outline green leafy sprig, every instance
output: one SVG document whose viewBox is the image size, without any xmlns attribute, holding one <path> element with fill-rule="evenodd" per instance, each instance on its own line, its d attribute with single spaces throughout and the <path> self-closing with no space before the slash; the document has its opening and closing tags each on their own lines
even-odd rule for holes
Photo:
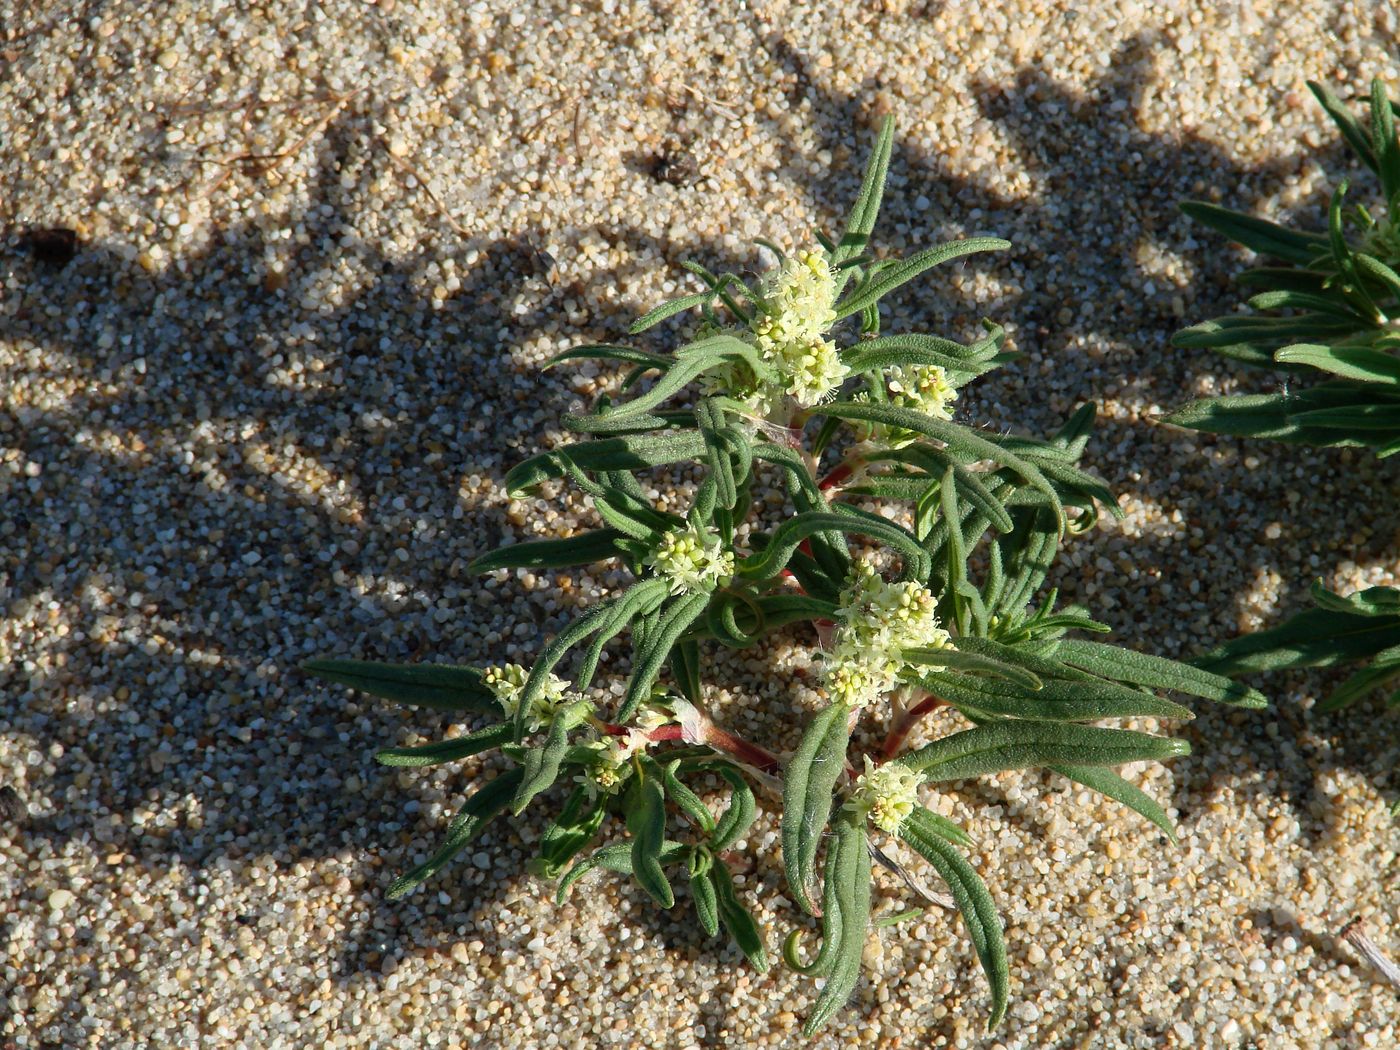
<svg viewBox="0 0 1400 1050">
<path fill-rule="evenodd" d="M 673 353 L 608 344 L 577 348 L 552 363 L 591 358 L 628 365 L 621 393 L 564 422 L 584 439 L 521 462 L 504 479 L 513 495 L 562 477 L 590 499 L 601 527 L 577 536 L 510 545 L 478 558 L 475 570 L 552 569 L 612 560 L 629 569 L 635 582 L 575 618 L 541 648 L 532 666 L 484 669 L 316 660 L 306 670 L 391 700 L 487 717 L 484 728 L 442 742 L 378 752 L 379 762 L 400 766 L 455 761 L 498 748 L 512 766 L 473 794 L 450 824 L 443 849 L 390 887 L 397 897 L 432 876 L 498 815 L 547 804 L 556 815 L 542 837 L 534 871 L 559 881 L 560 897 L 595 867 L 630 876 L 664 909 L 683 879 L 702 930 L 726 933 L 755 968 L 767 967 L 764 932 L 736 893 L 731 856 L 756 814 L 756 787 L 778 805 L 788 889 L 802 909 L 820 917 L 821 946 L 804 962 L 795 932 L 782 952 L 791 967 L 826 979 L 806 1032 L 811 1034 L 842 1006 L 858 983 L 866 931 L 920 913 L 931 896 L 883 917 L 872 914 L 872 858 L 919 884 L 883 847 L 903 841 L 947 883 L 992 988 L 991 1025 L 1006 1013 L 1010 971 L 992 896 L 962 852 L 971 842 L 966 832 L 925 805 L 939 784 L 1040 765 L 1122 802 L 1171 834 L 1165 811 L 1111 767 L 1186 753 L 1182 741 L 1092 724 L 1106 719 L 1191 717 L 1162 690 L 1255 708 L 1259 694 L 1203 670 L 1072 636 L 1109 630 L 1043 586 L 1065 534 L 1092 527 L 1102 506 L 1119 513 L 1111 492 L 1078 465 L 1094 413 L 1085 405 L 1049 440 L 992 433 L 953 420 L 958 388 L 1008 361 L 1002 329 L 990 323 L 972 344 L 923 334 L 880 335 L 882 298 L 934 266 L 1007 243 L 976 237 L 895 259 L 876 256 L 870 244 L 891 152 L 892 125 L 885 121 L 844 234 L 791 257 L 774 248 L 779 264 L 756 284 L 687 264 L 705 288 L 654 308 L 633 326 L 634 335 L 698 309 L 701 323 Z M 717 646 L 744 650 L 775 631 L 804 631 L 820 656 L 826 704 L 811 717 L 794 752 L 785 756 L 722 727 L 706 708 L 706 656 Z M 700 478 L 684 515 L 653 506 L 639 477 L 682 464 Z M 590 689 L 606 647 L 626 635 L 631 668 L 617 700 Z M 953 713 L 955 731 L 916 747 L 910 740 L 935 708 Z M 755 490 L 778 485 L 794 510 L 783 519 L 766 518 Z M 853 754 L 852 732 L 865 719 L 884 727 L 880 747 Z"/>
<path fill-rule="evenodd" d="M 1375 215 L 1361 205 L 1345 207 L 1348 182 L 1341 182 L 1331 197 L 1326 230 L 1302 231 L 1210 204 L 1189 201 L 1182 210 L 1259 255 L 1265 264 L 1239 274 L 1239 284 L 1258 291 L 1247 301 L 1248 310 L 1191 326 L 1175 335 L 1176 346 L 1209 348 L 1253 366 L 1276 369 L 1286 378 L 1280 392 L 1199 399 L 1166 416 L 1168 422 L 1205 431 L 1309 445 L 1365 447 L 1385 458 L 1400 450 L 1400 242 L 1400 146 L 1395 123 L 1396 108 L 1380 80 L 1372 81 L 1368 116 L 1359 119 L 1325 86 L 1308 84 L 1356 156 L 1378 179 L 1381 202 Z M 1371 661 L 1322 703 L 1324 711 L 1343 707 L 1400 679 L 1400 589 L 1377 587 L 1344 598 L 1318 585 L 1313 586 L 1314 606 L 1275 628 L 1233 640 L 1205 655 L 1198 663 L 1218 673 L 1233 674 Z M 1322 380 L 1299 386 L 1293 378 Z M 1390 706 L 1400 701 L 1392 691 Z"/>
</svg>

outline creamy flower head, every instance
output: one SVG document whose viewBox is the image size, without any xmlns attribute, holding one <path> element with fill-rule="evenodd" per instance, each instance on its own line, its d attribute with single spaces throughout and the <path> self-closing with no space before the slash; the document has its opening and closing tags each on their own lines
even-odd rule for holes
<svg viewBox="0 0 1400 1050">
<path fill-rule="evenodd" d="M 862 648 L 859 644 L 848 641 L 836 648 L 828 657 L 824 671 L 824 683 L 830 699 L 857 709 L 866 707 L 877 700 L 897 684 L 898 665 L 879 652 L 872 652 Z"/>
<path fill-rule="evenodd" d="M 716 530 L 708 527 L 702 528 L 689 527 L 671 530 L 662 536 L 658 548 L 647 556 L 646 562 L 669 580 L 672 594 L 709 592 L 734 574 L 735 562 L 733 553 L 725 549 Z"/>
<path fill-rule="evenodd" d="M 857 779 L 845 808 L 855 813 L 868 816 L 875 825 L 890 834 L 896 833 L 904 820 L 908 818 L 918 804 L 917 789 L 920 778 L 918 773 L 897 762 L 888 763 L 877 768 L 867 755 L 865 761 L 865 773 Z"/>
<path fill-rule="evenodd" d="M 486 667 L 483 676 L 484 683 L 494 692 L 502 707 L 507 718 L 513 720 L 516 716 L 521 695 L 529 675 L 527 669 L 517 664 Z M 542 692 L 533 700 L 525 721 L 527 731 L 533 732 L 550 722 L 557 710 L 571 699 L 567 681 L 551 673 L 547 678 Z"/>
<path fill-rule="evenodd" d="M 836 319 L 834 307 L 836 288 L 835 275 L 822 252 L 805 250 L 785 259 L 779 268 L 765 279 L 762 292 L 765 301 L 781 319 L 790 338 L 818 337 L 833 325 Z"/>
<path fill-rule="evenodd" d="M 861 561 L 854 566 L 852 578 L 841 596 L 839 614 L 842 618 L 842 633 L 865 650 L 878 650 L 897 662 L 901 650 L 908 648 L 944 648 L 952 642 L 948 632 L 941 627 L 936 612 L 936 600 L 927 587 L 912 581 L 888 584 L 869 563 Z"/>
<path fill-rule="evenodd" d="M 838 605 L 839 628 L 824 670 L 824 684 L 831 699 L 858 708 L 867 706 L 895 687 L 908 667 L 903 651 L 914 648 L 943 648 L 951 644 L 950 634 L 939 625 L 933 593 L 916 582 L 887 583 L 873 567 L 863 561 L 856 564 Z"/>
<path fill-rule="evenodd" d="M 784 392 L 790 396 L 803 408 L 811 408 L 828 398 L 849 375 L 849 368 L 841 361 L 836 344 L 817 335 L 800 332 L 794 333 L 783 318 L 766 318 L 756 328 L 756 346 L 765 361 L 774 368 Z"/>
<path fill-rule="evenodd" d="M 951 419 L 953 414 L 951 405 L 957 398 L 957 390 L 949 383 L 945 369 L 936 365 L 918 365 L 891 368 L 886 376 L 892 403 L 940 419 Z"/>
</svg>

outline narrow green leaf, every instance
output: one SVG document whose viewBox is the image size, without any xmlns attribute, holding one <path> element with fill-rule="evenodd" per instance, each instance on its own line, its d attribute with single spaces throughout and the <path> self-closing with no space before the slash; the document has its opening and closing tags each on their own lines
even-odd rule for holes
<svg viewBox="0 0 1400 1050">
<path fill-rule="evenodd" d="M 1220 674 L 1213 674 L 1192 665 L 1160 657 L 1135 652 L 1111 645 L 1082 639 L 1067 639 L 1059 642 L 1055 656 L 1066 663 L 1104 678 L 1152 688 L 1170 689 L 1184 694 L 1244 708 L 1261 709 L 1267 707 L 1267 699 L 1256 690 L 1232 681 Z"/>
<path fill-rule="evenodd" d="M 602 796 L 592 797 L 587 787 L 580 785 L 570 795 L 561 813 L 546 829 L 541 838 L 539 862 L 535 872 L 547 878 L 554 878 L 596 837 L 606 814 Z"/>
<path fill-rule="evenodd" d="M 717 853 L 729 848 L 750 828 L 756 813 L 756 804 L 753 792 L 744 777 L 738 770 L 728 766 L 720 766 L 718 772 L 730 784 L 731 792 L 729 805 L 717 823 L 711 838 L 711 849 Z"/>
<path fill-rule="evenodd" d="M 797 749 L 790 758 L 784 773 L 783 805 L 781 829 L 786 876 L 793 897 L 804 911 L 814 914 L 815 908 L 809 894 L 815 866 L 816 853 L 831 812 L 835 785 L 845 767 L 849 734 L 848 723 L 849 707 L 836 702 L 815 715 L 807 727 Z"/>
<path fill-rule="evenodd" d="M 548 369 L 567 361 L 582 359 L 605 360 L 616 360 L 650 368 L 665 369 L 673 363 L 673 359 L 666 356 L 643 350 L 626 346 L 600 344 L 598 345 L 582 345 L 563 352 L 549 359 L 543 367 Z"/>
<path fill-rule="evenodd" d="M 709 837 L 715 830 L 715 820 L 698 795 L 678 779 L 677 772 L 681 760 L 677 759 L 661 768 L 666 795 Z"/>
<path fill-rule="evenodd" d="M 1378 162 L 1367 135 L 1360 124 L 1343 103 L 1329 88 L 1312 81 L 1306 81 L 1307 85 L 1333 121 L 1358 157 L 1373 171 L 1378 171 Z"/>
<path fill-rule="evenodd" d="M 720 919 L 733 940 L 750 963 L 760 974 L 768 971 L 768 962 L 760 929 L 752 915 L 737 898 L 730 872 L 722 860 L 716 857 L 706 876 L 714 889 Z"/>
<path fill-rule="evenodd" d="M 704 612 L 711 596 L 703 593 L 686 593 L 661 609 L 655 632 L 643 641 L 636 642 L 633 655 L 633 669 L 617 718 L 624 723 L 630 720 L 643 700 L 650 696 L 652 688 L 672 649 L 684 633 Z"/>
<path fill-rule="evenodd" d="M 818 957 L 819 963 L 825 955 L 829 960 L 821 971 L 827 980 L 814 1008 L 803 1026 L 803 1034 L 809 1038 L 838 1010 L 844 1006 L 859 980 L 866 934 L 870 919 L 871 871 L 864 824 L 843 817 L 834 823 L 825 876 L 827 891 L 824 895 L 822 920 L 823 948 Z M 835 944 L 829 954 L 826 946 Z"/>
<path fill-rule="evenodd" d="M 569 733 L 584 721 L 591 710 L 591 704 L 586 700 L 580 700 L 556 712 L 543 745 L 525 750 L 522 765 L 523 778 L 511 804 L 512 813 L 519 816 L 537 794 L 553 785 L 558 778 L 561 764 L 569 747 Z M 526 702 L 522 699 L 521 704 L 523 708 Z"/>
<path fill-rule="evenodd" d="M 513 497 L 525 494 L 543 481 L 564 476 L 566 461 L 585 471 L 637 471 L 678 462 L 692 461 L 703 455 L 705 448 L 704 438 L 698 432 L 682 430 L 655 435 L 629 435 L 575 443 L 530 458 L 510 470 L 503 481 L 507 490 Z"/>
<path fill-rule="evenodd" d="M 363 660 L 316 658 L 302 663 L 299 669 L 323 679 L 402 704 L 451 711 L 499 714 L 501 709 L 493 691 L 484 684 L 481 672 L 471 667 L 440 664 L 405 665 Z"/>
<path fill-rule="evenodd" d="M 665 820 L 664 797 L 660 783 L 656 779 L 639 774 L 634 775 L 628 791 L 628 804 L 626 808 L 626 823 L 629 833 L 633 836 L 632 857 L 633 874 L 644 890 L 663 908 L 671 908 L 674 903 L 673 891 L 664 873 L 661 860 L 661 849 L 664 842 Z"/>
<path fill-rule="evenodd" d="M 1061 722 L 1075 722 L 1107 718 L 1148 717 L 1190 719 L 1192 715 L 1189 709 L 1141 690 L 1129 688 L 1105 681 L 1044 681 L 1038 690 L 1026 690 L 1013 683 L 944 672 L 925 676 L 920 680 L 923 687 L 958 707 L 968 706 L 978 711 L 1003 717 Z"/>
<path fill-rule="evenodd" d="M 490 821 L 507 809 L 524 773 L 517 767 L 490 781 L 473 793 L 452 823 L 445 844 L 427 861 L 395 880 L 388 889 L 387 896 L 391 899 L 399 899 L 437 873 L 470 843 Z"/>
<path fill-rule="evenodd" d="M 1275 360 L 1284 363 L 1307 365 L 1344 378 L 1387 385 L 1400 385 L 1400 360 L 1388 354 L 1367 348 L 1338 346 L 1334 347 L 1316 344 L 1297 344 L 1278 350 L 1275 354 Z"/>
<path fill-rule="evenodd" d="M 988 1030 L 995 1028 L 1005 1016 L 1009 998 L 1009 969 L 1001 926 L 994 902 L 977 873 L 954 846 L 945 841 L 937 828 L 928 819 L 931 815 L 920 806 L 901 825 L 899 835 L 935 868 L 949 887 L 988 980 L 992 995 L 992 1007 L 987 1026 Z"/>
<path fill-rule="evenodd" d="M 398 767 L 423 767 L 466 758 L 496 748 L 513 739 L 513 726 L 509 724 L 496 725 L 462 736 L 415 747 L 383 749 L 375 753 L 374 759 L 382 765 Z"/>
<path fill-rule="evenodd" d="M 1307 264 L 1327 249 L 1326 239 L 1318 235 L 1298 232 L 1273 222 L 1204 202 L 1191 201 L 1180 204 L 1180 208 L 1187 216 L 1216 230 L 1232 240 L 1260 254 L 1303 265 Z"/>
<path fill-rule="evenodd" d="M 1000 238 L 974 237 L 926 249 L 884 270 L 876 277 L 866 282 L 834 307 L 838 320 L 875 305 L 884 295 L 936 265 L 975 253 L 1010 249 L 1011 243 Z"/>
<path fill-rule="evenodd" d="M 629 327 L 629 334 L 636 335 L 641 333 L 670 317 L 709 302 L 713 297 L 713 291 L 707 291 L 684 296 L 664 303 L 645 314 Z"/>
<path fill-rule="evenodd" d="M 1102 728 L 1066 723 L 1007 721 L 984 725 L 943 737 L 896 760 L 923 774 L 927 782 L 967 779 L 1005 770 L 1059 764 L 1115 766 L 1130 762 L 1148 760 L 1160 761 L 1190 753 L 1190 747 L 1185 741 L 1156 737 L 1134 731 Z"/>
<path fill-rule="evenodd" d="M 881 123 L 874 148 L 867 164 L 857 199 L 848 221 L 845 233 L 831 254 L 831 265 L 838 267 L 864 252 L 879 212 L 892 149 L 893 133 L 893 119 L 887 115 Z M 838 275 L 838 281 L 843 284 L 848 270 Z"/>
<path fill-rule="evenodd" d="M 498 549 L 473 560 L 468 567 L 468 573 L 484 573 L 503 568 L 525 567 L 535 569 L 547 569 L 586 565 L 618 557 L 623 553 L 616 543 L 623 535 L 613 528 L 593 531 L 564 539 L 532 541 Z"/>
<path fill-rule="evenodd" d="M 556 903 L 562 905 L 571 886 L 590 870 L 599 867 L 618 874 L 633 876 L 632 845 L 629 841 L 601 847 L 587 858 L 574 864 L 563 876 L 556 891 Z M 675 863 L 689 853 L 691 846 L 669 840 L 664 842 L 660 854 L 660 860 L 663 866 Z"/>
<path fill-rule="evenodd" d="M 1111 770 L 1101 766 L 1072 765 L 1060 763 L 1048 766 L 1052 771 L 1128 806 L 1162 830 L 1173 844 L 1178 843 L 1175 831 L 1170 819 L 1160 805 L 1143 791 Z"/>
<path fill-rule="evenodd" d="M 692 867 L 689 874 L 691 891 L 696 912 L 702 927 L 708 936 L 716 936 L 719 929 L 719 913 L 714 884 L 711 880 L 709 869 L 697 871 Z"/>
</svg>

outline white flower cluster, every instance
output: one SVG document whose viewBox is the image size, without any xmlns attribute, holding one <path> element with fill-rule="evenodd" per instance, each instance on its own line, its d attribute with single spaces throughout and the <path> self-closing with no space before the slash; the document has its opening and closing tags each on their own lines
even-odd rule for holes
<svg viewBox="0 0 1400 1050">
<path fill-rule="evenodd" d="M 933 417 L 947 420 L 952 418 L 951 403 L 957 399 L 957 391 L 948 381 L 946 371 L 938 365 L 918 365 L 890 368 L 888 375 L 888 384 L 892 404 L 912 409 Z"/>
<path fill-rule="evenodd" d="M 894 761 L 875 768 L 870 756 L 865 756 L 865 773 L 857 779 L 844 808 L 862 815 L 867 815 L 880 828 L 890 834 L 896 833 L 902 823 L 918 805 L 917 788 L 920 779 L 918 773 Z"/>
<path fill-rule="evenodd" d="M 645 562 L 670 580 L 671 593 L 677 595 L 687 592 L 709 592 L 734 573 L 735 561 L 733 552 L 725 549 L 716 530 L 710 527 L 699 528 L 691 527 L 671 530 L 662 536 L 658 547 L 647 555 Z"/>
<path fill-rule="evenodd" d="M 755 344 L 764 360 L 773 367 L 779 378 L 778 385 L 803 408 L 813 407 L 831 394 L 850 372 L 841 361 L 835 343 L 822 337 L 835 321 L 835 277 L 824 256 L 820 252 L 803 251 L 788 259 L 764 281 L 761 293 L 770 313 L 755 328 Z"/>
<path fill-rule="evenodd" d="M 594 738 L 583 745 L 596 752 L 597 756 L 575 780 L 586 787 L 591 795 L 617 793 L 633 773 L 632 756 L 645 752 L 651 743 L 650 733 L 674 720 L 669 713 L 660 709 L 649 709 L 642 712 L 635 725 L 616 735 L 599 735 L 595 732 Z"/>
<path fill-rule="evenodd" d="M 507 718 L 513 720 L 516 716 L 521 695 L 530 673 L 525 668 L 517 664 L 487 667 L 483 676 L 485 684 L 493 691 L 500 702 Z M 566 681 L 551 673 L 548 677 L 543 690 L 532 702 L 525 720 L 526 731 L 534 732 L 551 722 L 556 712 L 563 706 L 580 697 L 570 691 Z"/>
<path fill-rule="evenodd" d="M 941 648 L 951 645 L 950 634 L 939 625 L 935 598 L 927 588 L 915 582 L 889 584 L 866 562 L 857 562 L 850 582 L 842 595 L 838 611 L 841 622 L 825 668 L 825 684 L 831 699 L 857 708 L 866 706 L 894 687 L 908 667 L 902 655 L 908 648 Z"/>
<path fill-rule="evenodd" d="M 835 322 L 835 277 L 822 252 L 804 251 L 787 259 L 762 281 L 758 293 L 767 309 L 760 313 L 752 329 L 732 331 L 735 336 L 751 343 L 764 363 L 772 369 L 773 379 L 758 383 L 747 366 L 736 363 L 715 370 L 701 382 L 708 394 L 722 393 L 745 402 L 751 412 L 766 419 L 786 419 L 785 406 L 789 397 L 803 408 L 811 408 L 829 398 L 850 373 L 835 344 L 823 335 Z"/>
</svg>

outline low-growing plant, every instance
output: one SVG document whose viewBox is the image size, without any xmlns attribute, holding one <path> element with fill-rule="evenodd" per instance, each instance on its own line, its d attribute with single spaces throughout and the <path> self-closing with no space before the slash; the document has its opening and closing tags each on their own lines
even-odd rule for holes
<svg viewBox="0 0 1400 1050">
<path fill-rule="evenodd" d="M 969 344 L 924 334 L 881 334 L 880 299 L 937 264 L 1008 245 L 991 237 L 961 240 L 900 259 L 873 256 L 870 245 L 891 152 L 892 126 L 885 121 L 843 236 L 788 256 L 766 241 L 779 263 L 756 283 L 686 263 L 704 288 L 650 311 L 631 327 L 634 336 L 694 309 L 700 325 L 674 353 L 619 345 L 584 345 L 551 363 L 593 359 L 629 365 L 619 403 L 603 397 L 588 413 L 565 416 L 567 428 L 588 437 L 520 463 L 504 479 L 512 495 L 564 478 L 589 498 L 603 527 L 565 538 L 516 543 L 477 558 L 476 571 L 547 570 L 613 560 L 630 570 L 635 582 L 569 622 L 526 667 L 397 666 L 352 660 L 312 660 L 307 671 L 391 700 L 487 717 L 486 727 L 426 746 L 380 750 L 383 764 L 420 767 L 500 749 L 513 764 L 467 799 L 438 852 L 392 884 L 390 896 L 403 895 L 440 870 L 497 815 L 547 803 L 552 816 L 533 870 L 559 880 L 559 899 L 594 867 L 630 875 L 664 909 L 675 905 L 674 879 L 685 879 L 700 927 L 713 936 L 722 926 L 758 970 L 768 967 L 764 934 L 736 892 L 731 853 L 756 815 L 755 785 L 779 804 L 786 883 L 794 902 L 820 920 L 821 946 L 804 959 L 795 930 L 782 949 L 790 967 L 826 979 L 804 1031 L 812 1033 L 843 1005 L 857 983 L 868 929 L 904 919 L 938 902 L 897 854 L 903 843 L 946 881 L 992 988 L 991 1025 L 1007 1010 L 1008 968 L 998 915 L 984 883 L 962 853 L 968 833 L 924 804 L 937 785 L 1022 767 L 1045 767 L 1128 805 L 1171 836 L 1165 810 L 1110 767 L 1186 754 L 1185 742 L 1092 723 L 1107 719 L 1191 717 L 1158 689 L 1256 708 L 1263 697 L 1214 673 L 1075 636 L 1109 629 L 1043 586 L 1065 533 L 1092 527 L 1102 506 L 1119 513 L 1111 492 L 1078 466 L 1094 411 L 1083 406 L 1050 441 L 978 430 L 952 419 L 960 387 L 1009 360 L 997 325 Z M 823 702 L 788 755 L 722 727 L 706 684 L 715 647 L 746 650 L 774 631 L 802 632 L 819 658 Z M 685 514 L 656 507 L 638 477 L 661 467 L 685 474 L 693 488 Z M 631 668 L 616 693 L 593 688 L 605 647 L 627 633 Z M 872 914 L 872 862 L 898 874 L 913 906 Z M 955 730 L 915 747 L 910 737 L 933 709 L 947 708 Z M 791 506 L 779 518 L 757 493 L 777 489 Z"/>
<path fill-rule="evenodd" d="M 1176 334 L 1177 346 L 1209 348 L 1253 366 L 1278 370 L 1285 381 L 1277 392 L 1198 399 L 1166 417 L 1168 422 L 1204 431 L 1310 445 L 1364 447 L 1385 458 L 1400 450 L 1400 277 L 1400 147 L 1395 124 L 1396 108 L 1378 79 L 1371 86 L 1369 119 L 1358 119 L 1330 90 L 1314 82 L 1308 84 L 1354 153 L 1378 177 L 1380 198 L 1374 214 L 1363 205 L 1343 206 L 1349 183 L 1343 180 L 1331 197 L 1326 230 L 1302 231 L 1207 203 L 1183 203 L 1183 211 L 1258 254 L 1267 263 L 1240 273 L 1238 283 L 1257 292 L 1247 302 L 1248 310 L 1195 325 Z M 1343 707 L 1400 679 L 1400 590 L 1376 586 L 1345 598 L 1317 584 L 1312 589 L 1316 605 L 1277 627 L 1227 642 L 1197 662 L 1222 675 L 1372 661 L 1348 679 L 1320 705 L 1324 710 Z M 1400 706 L 1400 691 L 1390 692 L 1389 706 Z"/>
</svg>

